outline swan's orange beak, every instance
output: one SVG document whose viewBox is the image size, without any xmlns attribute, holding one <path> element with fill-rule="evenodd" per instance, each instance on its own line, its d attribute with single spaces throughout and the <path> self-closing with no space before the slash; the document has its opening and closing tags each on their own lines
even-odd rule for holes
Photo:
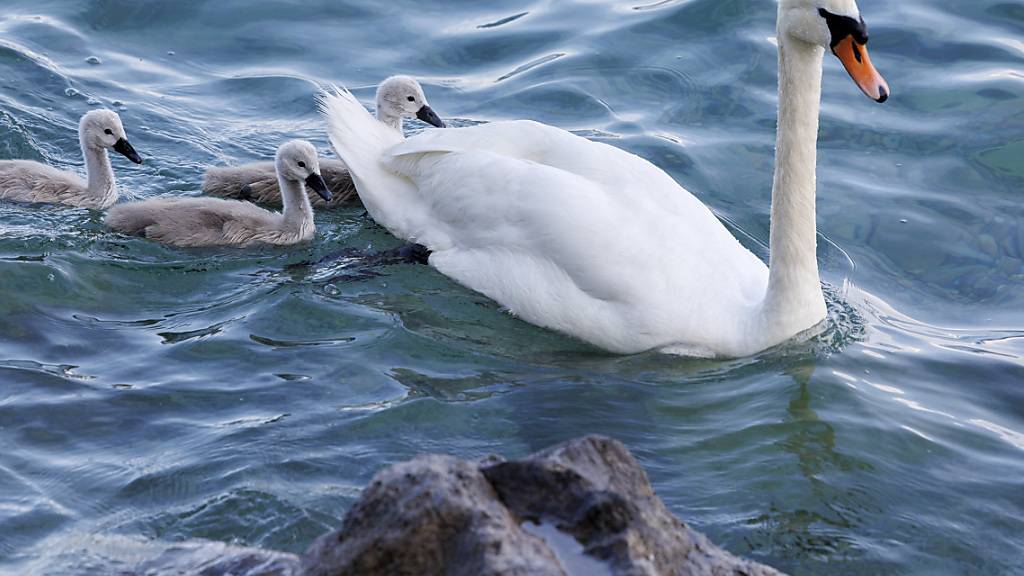
<svg viewBox="0 0 1024 576">
<path fill-rule="evenodd" d="M 849 35 L 832 47 L 832 51 L 841 61 L 853 80 L 868 97 L 880 103 L 885 102 L 890 94 L 888 85 L 884 79 L 871 63 L 866 44 L 858 42 L 853 35 Z"/>
</svg>

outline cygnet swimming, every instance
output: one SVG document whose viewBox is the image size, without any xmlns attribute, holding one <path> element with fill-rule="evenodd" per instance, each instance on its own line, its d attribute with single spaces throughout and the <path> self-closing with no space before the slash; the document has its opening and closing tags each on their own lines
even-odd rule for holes
<svg viewBox="0 0 1024 576">
<path fill-rule="evenodd" d="M 265 161 L 230 167 L 214 167 L 207 170 L 202 189 L 204 194 L 225 198 L 241 199 L 272 206 L 281 206 L 281 196 L 273 162 Z M 401 130 L 403 118 L 417 118 L 436 127 L 445 127 L 444 123 L 430 106 L 419 82 L 410 76 L 391 76 L 379 86 L 376 97 L 377 120 Z M 355 198 L 356 190 L 347 166 L 342 161 L 333 159 L 322 159 L 320 163 L 322 174 L 334 198 L 328 202 L 310 193 L 310 201 L 317 209 L 334 208 Z"/>
<path fill-rule="evenodd" d="M 109 228 L 127 234 L 140 236 L 166 244 L 181 247 L 192 247 L 226 245 L 244 247 L 258 244 L 279 245 L 291 245 L 311 239 L 315 231 L 313 212 L 306 190 L 307 186 L 329 203 L 332 196 L 320 173 L 317 151 L 313 145 L 305 141 L 292 141 L 282 145 L 277 151 L 275 163 L 279 186 L 284 192 L 283 211 L 279 213 L 266 210 L 244 201 L 215 198 L 158 198 L 115 206 L 109 211 L 105 223 Z"/>
<path fill-rule="evenodd" d="M 136 164 L 142 164 L 142 159 L 129 142 L 118 114 L 110 110 L 98 109 L 87 113 L 80 119 L 79 134 L 80 144 L 85 161 L 87 178 L 83 179 L 77 174 L 29 160 L 0 160 L 0 199 L 21 202 L 56 203 L 94 209 L 105 209 L 117 201 L 119 193 L 107 151 L 111 149 L 123 155 Z"/>
</svg>

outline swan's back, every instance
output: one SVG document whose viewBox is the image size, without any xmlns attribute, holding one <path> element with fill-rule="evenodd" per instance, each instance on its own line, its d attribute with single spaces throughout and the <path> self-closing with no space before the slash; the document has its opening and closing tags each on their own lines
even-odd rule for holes
<svg viewBox="0 0 1024 576">
<path fill-rule="evenodd" d="M 541 164 L 583 177 L 606 188 L 619 187 L 624 190 L 644 185 L 646 180 L 658 190 L 682 190 L 669 176 L 646 160 L 615 147 L 583 138 L 564 130 L 529 120 L 517 120 L 476 125 L 468 127 L 421 133 L 391 148 L 387 155 L 395 168 L 403 161 L 424 153 L 487 151 L 509 159 Z M 683 197 L 692 198 L 687 192 Z"/>
<path fill-rule="evenodd" d="M 105 221 L 107 226 L 122 233 L 141 236 L 166 244 L 182 247 L 221 245 L 245 246 L 258 243 L 277 244 L 290 244 L 312 237 L 312 229 L 308 235 L 289 233 L 282 230 L 282 215 L 264 210 L 250 203 L 216 198 L 157 198 L 139 202 L 118 205 L 110 209 Z"/>
<path fill-rule="evenodd" d="M 212 167 L 206 171 L 202 188 L 203 194 L 223 198 L 244 200 L 273 207 L 282 207 L 281 191 L 273 161 L 263 161 L 238 166 Z M 343 162 L 333 159 L 322 159 L 320 163 L 321 174 L 333 196 L 330 202 L 326 201 L 313 191 L 307 191 L 312 207 L 320 209 L 340 207 L 356 198 L 356 189 L 347 167 Z"/>
<path fill-rule="evenodd" d="M 434 251 L 430 263 L 455 280 L 490 297 L 528 321 L 574 335 L 611 351 L 633 352 L 682 344 L 721 353 L 732 343 L 742 341 L 743 326 L 733 320 L 750 317 L 750 309 L 762 300 L 767 284 L 767 267 L 734 238 L 706 206 L 650 162 L 617 148 L 581 138 L 559 129 L 526 120 L 423 133 L 399 144 L 384 154 L 385 165 L 413 181 L 428 212 L 415 237 Z"/>
<path fill-rule="evenodd" d="M 87 191 L 87 182 L 75 174 L 57 169 L 51 166 L 32 161 L 22 160 L 0 161 L 0 198 L 21 202 L 60 203 L 92 208 L 102 208 L 116 200 L 116 197 L 99 199 L 90 197 Z"/>
</svg>

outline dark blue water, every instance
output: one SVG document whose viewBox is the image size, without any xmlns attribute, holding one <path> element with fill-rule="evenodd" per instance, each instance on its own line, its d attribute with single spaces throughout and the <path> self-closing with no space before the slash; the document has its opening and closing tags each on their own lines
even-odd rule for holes
<svg viewBox="0 0 1024 576">
<path fill-rule="evenodd" d="M 290 266 L 344 249 L 377 250 L 398 245 L 356 208 L 317 215 L 318 237 L 311 245 L 290 249 L 180 251 L 108 234 L 94 211 L 0 203 L 0 572 L 16 574 L 96 574 L 116 571 L 177 541 L 207 539 L 297 552 L 338 522 L 375 470 L 420 452 L 517 456 L 586 432 L 614 435 L 633 449 L 671 509 L 732 551 L 798 574 L 1022 574 L 1024 564 L 1024 3 L 1008 0 L 861 0 L 874 60 L 894 89 L 883 107 L 864 99 L 831 57 L 826 62 L 819 170 L 820 261 L 829 290 L 831 328 L 820 338 L 741 361 L 699 361 L 657 356 L 611 357 L 505 316 L 496 305 L 422 266 L 375 267 L 355 257 L 310 267 Z M 268 158 L 283 138 L 306 137 L 328 150 L 313 98 L 322 80 L 348 85 L 369 103 L 375 83 L 394 72 L 420 76 L 435 109 L 456 123 L 532 118 L 596 137 L 652 159 L 705 201 L 763 257 L 767 236 L 775 119 L 774 2 L 767 0 L 308 1 L 4 0 L 0 18 L 0 158 L 32 158 L 80 170 L 77 118 L 95 105 L 118 109 L 145 166 L 113 161 L 124 190 L 137 197 L 197 193 L 203 166 Z"/>
</svg>

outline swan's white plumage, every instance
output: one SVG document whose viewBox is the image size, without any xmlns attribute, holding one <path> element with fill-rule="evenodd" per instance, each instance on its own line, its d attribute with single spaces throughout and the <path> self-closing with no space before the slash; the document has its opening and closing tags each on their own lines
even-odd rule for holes
<svg viewBox="0 0 1024 576">
<path fill-rule="evenodd" d="M 715 353 L 731 353 L 729 345 L 748 327 L 730 321 L 757 306 L 767 283 L 767 268 L 735 239 L 706 207 L 650 162 L 617 148 L 581 138 L 563 130 L 530 121 L 505 122 L 424 133 L 402 142 L 386 131 L 345 91 L 324 98 L 333 146 L 356 175 L 356 183 L 371 215 L 396 235 L 431 248 L 430 263 L 447 276 L 496 300 L 524 320 L 575 336 L 611 351 L 627 353 L 678 345 Z"/>
</svg>

